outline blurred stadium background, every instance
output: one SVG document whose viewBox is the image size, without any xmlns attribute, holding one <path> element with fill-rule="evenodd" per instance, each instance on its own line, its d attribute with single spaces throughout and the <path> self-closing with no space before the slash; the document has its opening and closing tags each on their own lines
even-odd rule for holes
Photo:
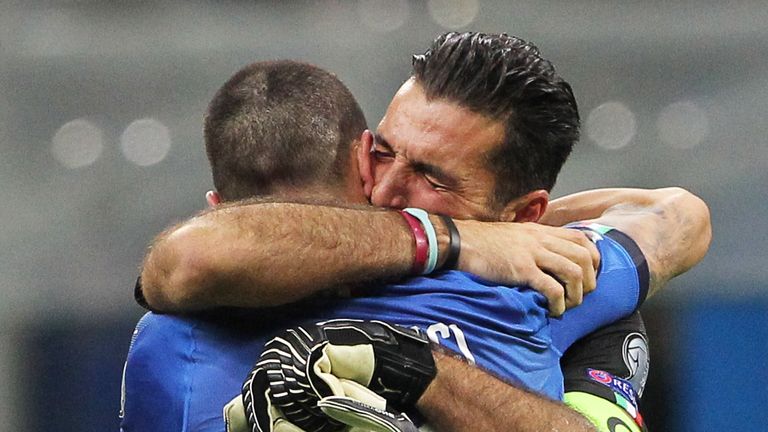
<svg viewBox="0 0 768 432">
<path fill-rule="evenodd" d="M 410 1 L 10 1 L 0 0 L 0 243 L 0 431 L 117 431 L 121 368 L 134 324 L 143 312 L 132 300 L 132 288 L 146 244 L 164 227 L 202 208 L 210 182 L 201 136 L 201 116 L 214 91 L 239 67 L 256 59 L 299 58 L 336 72 L 359 98 L 371 125 L 376 125 L 394 91 L 409 74 L 410 54 L 421 51 L 442 31 L 467 29 L 516 34 L 535 42 L 574 86 L 584 121 L 582 141 L 562 175 L 554 195 L 605 186 L 683 186 L 702 196 L 710 205 L 715 235 L 710 254 L 698 268 L 678 279 L 643 307 L 651 332 L 653 368 L 645 399 L 646 416 L 652 431 L 768 430 L 768 290 L 768 204 L 768 5 L 763 1 L 693 1 L 665 2 L 452 0 Z"/>
</svg>

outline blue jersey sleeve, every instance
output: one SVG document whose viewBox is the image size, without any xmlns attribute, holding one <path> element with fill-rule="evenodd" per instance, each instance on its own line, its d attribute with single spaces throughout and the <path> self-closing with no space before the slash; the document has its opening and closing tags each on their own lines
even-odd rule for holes
<svg viewBox="0 0 768 432">
<path fill-rule="evenodd" d="M 646 298 L 649 284 L 649 274 L 647 262 L 639 248 L 633 240 L 625 234 L 613 228 L 595 224 L 574 226 L 570 228 L 583 230 L 596 245 L 601 255 L 601 261 L 597 276 L 597 289 L 585 297 L 582 305 L 569 310 L 560 318 L 550 320 L 554 347 L 561 355 L 569 346 L 582 337 L 602 327 L 627 316 L 638 308 Z"/>
</svg>

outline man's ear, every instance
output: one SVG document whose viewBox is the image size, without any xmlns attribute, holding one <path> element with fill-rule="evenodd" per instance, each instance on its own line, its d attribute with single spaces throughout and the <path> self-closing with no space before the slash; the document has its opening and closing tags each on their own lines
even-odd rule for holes
<svg viewBox="0 0 768 432">
<path fill-rule="evenodd" d="M 215 207 L 221 203 L 221 199 L 219 193 L 214 190 L 209 190 L 205 195 L 206 201 L 211 208 Z"/>
<path fill-rule="evenodd" d="M 508 203 L 502 211 L 500 218 L 501 221 L 512 222 L 537 222 L 542 216 L 546 210 L 549 200 L 549 194 L 546 190 L 540 189 L 528 193 L 523 196 Z"/>
<path fill-rule="evenodd" d="M 358 168 L 365 196 L 370 201 L 373 185 L 374 187 L 372 153 L 371 152 L 373 145 L 373 133 L 369 130 L 365 130 L 361 136 L 360 142 L 357 153 Z"/>
</svg>

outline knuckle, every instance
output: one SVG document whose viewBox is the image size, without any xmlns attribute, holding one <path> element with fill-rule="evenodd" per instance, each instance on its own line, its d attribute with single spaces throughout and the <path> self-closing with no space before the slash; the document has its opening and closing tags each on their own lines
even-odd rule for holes
<svg viewBox="0 0 768 432">
<path fill-rule="evenodd" d="M 578 265 L 574 264 L 570 264 L 564 268 L 564 275 L 570 280 L 576 282 L 581 282 L 583 275 L 582 268 Z"/>
<path fill-rule="evenodd" d="M 591 265 L 592 265 L 594 257 L 592 252 L 589 248 L 589 245 L 578 245 L 578 251 L 576 255 L 576 259 L 581 263 L 585 263 Z"/>
<path fill-rule="evenodd" d="M 551 285 L 543 284 L 539 281 L 531 283 L 531 287 L 535 289 L 535 290 L 539 292 L 551 301 L 555 300 L 557 298 L 558 294 L 554 288 Z"/>
<path fill-rule="evenodd" d="M 525 275 L 532 275 L 536 274 L 539 270 L 538 266 L 531 259 L 530 261 L 526 260 L 526 261 L 520 263 L 515 266 L 520 274 Z"/>
<path fill-rule="evenodd" d="M 557 301 L 565 296 L 565 291 L 563 287 L 559 284 L 555 283 L 548 283 L 545 281 L 541 281 L 536 285 L 540 293 L 541 293 L 551 301 Z"/>
<path fill-rule="evenodd" d="M 574 239 L 574 243 L 576 243 L 585 249 L 586 251 L 591 253 L 591 250 L 595 247 L 593 242 L 588 238 L 586 234 L 578 230 Z"/>
<path fill-rule="evenodd" d="M 568 239 L 573 242 L 578 243 L 579 243 L 583 240 L 587 240 L 585 235 L 582 231 L 573 229 L 568 229 L 567 231 L 568 233 L 566 237 Z"/>
</svg>

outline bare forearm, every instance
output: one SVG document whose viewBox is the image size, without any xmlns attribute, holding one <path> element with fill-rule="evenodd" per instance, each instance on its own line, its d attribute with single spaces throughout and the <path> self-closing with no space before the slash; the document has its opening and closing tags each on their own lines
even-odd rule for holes
<svg viewBox="0 0 768 432">
<path fill-rule="evenodd" d="M 654 204 L 658 198 L 651 190 L 631 188 L 605 188 L 585 191 L 569 195 L 550 201 L 545 213 L 538 222 L 549 226 L 562 226 L 574 222 L 598 218 L 609 209 L 619 206 L 632 205 L 642 207 L 646 207 Z"/>
<path fill-rule="evenodd" d="M 594 427 L 581 415 L 562 404 L 511 386 L 460 360 L 440 353 L 434 353 L 439 373 L 418 403 L 418 407 L 433 427 L 442 432 L 455 432 L 484 430 L 493 431 L 538 431 L 578 432 L 595 431 Z"/>
<path fill-rule="evenodd" d="M 220 306 L 256 308 L 291 303 L 323 290 L 409 276 L 412 272 L 415 245 L 413 233 L 401 215 L 394 211 L 365 208 L 354 209 L 308 204 L 259 202 L 255 203 L 238 203 L 202 214 L 166 231 L 157 238 L 146 256 L 142 272 L 144 298 L 152 309 L 168 312 L 192 311 Z M 551 313 L 559 315 L 569 306 L 580 303 L 582 290 L 588 292 L 594 289 L 594 272 L 599 256 L 594 246 L 582 235 L 574 231 L 531 224 L 509 223 L 488 223 L 456 220 L 462 245 L 458 268 L 507 285 L 525 284 L 541 292 L 549 299 Z M 441 268 L 448 255 L 450 236 L 446 224 L 438 216 L 430 215 L 437 234 L 437 268 Z M 555 277 L 569 286 L 567 299 L 562 285 Z"/>
<path fill-rule="evenodd" d="M 652 190 L 634 189 L 607 189 L 583 192 L 552 201 L 555 205 L 546 211 L 544 223 L 568 223 L 571 219 L 602 223 L 620 229 L 634 240 L 643 252 L 649 264 L 651 275 L 650 296 L 672 278 L 690 269 L 705 256 L 711 240 L 711 225 L 708 207 L 700 198 L 682 188 L 672 187 Z"/>
<path fill-rule="evenodd" d="M 172 229 L 158 237 L 146 257 L 142 275 L 145 296 L 151 307 L 166 311 L 189 310 L 220 306 L 259 307 L 288 303 L 325 289 L 387 276 L 409 274 L 413 256 L 413 238 L 401 216 L 393 212 L 284 203 L 255 203 L 208 212 Z"/>
<path fill-rule="evenodd" d="M 643 252 L 649 265 L 651 280 L 649 296 L 655 293 L 672 278 L 687 271 L 703 259 L 711 243 L 711 223 L 708 207 L 700 198 L 682 188 L 666 188 L 646 192 L 654 202 L 645 206 L 637 205 L 617 206 L 607 211 L 594 221 L 621 229 L 635 241 Z"/>
</svg>

